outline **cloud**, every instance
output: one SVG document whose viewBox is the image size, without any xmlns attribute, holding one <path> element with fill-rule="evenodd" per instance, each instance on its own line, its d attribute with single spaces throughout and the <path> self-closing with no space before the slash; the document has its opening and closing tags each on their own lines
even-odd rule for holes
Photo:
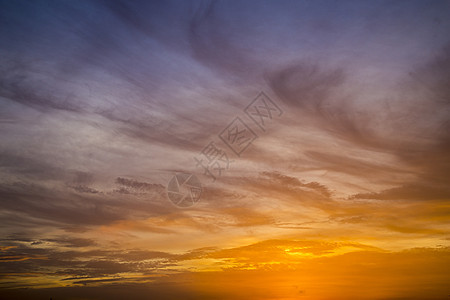
<svg viewBox="0 0 450 300">
<path fill-rule="evenodd" d="M 85 247 L 97 245 L 95 241 L 91 239 L 81 238 L 65 238 L 63 237 L 59 239 L 46 239 L 43 241 L 48 242 L 57 243 L 64 247 L 69 247 L 69 248 L 73 247 L 77 248 L 78 247 Z"/>
<path fill-rule="evenodd" d="M 74 284 L 63 288 L 35 289 L 23 290 L 19 286 L 8 291 L 13 296 L 21 295 L 23 299 L 31 298 L 43 292 L 61 297 L 78 291 L 77 285 L 86 285 L 82 291 L 94 299 L 99 299 L 113 289 L 117 294 L 125 288 L 128 295 L 134 295 L 139 299 L 145 299 L 149 295 L 160 295 L 162 299 L 175 299 L 179 296 L 178 292 L 189 286 L 185 291 L 189 297 L 198 298 L 207 295 L 219 299 L 248 299 L 252 294 L 260 299 L 282 297 L 297 297 L 300 292 L 311 297 L 337 297 L 341 299 L 357 296 L 363 299 L 373 299 L 374 295 L 386 299 L 396 299 L 400 296 L 411 299 L 427 297 L 437 297 L 446 291 L 443 287 L 448 277 L 445 267 L 448 263 L 449 248 L 417 248 L 394 252 L 389 252 L 362 244 L 346 242 L 339 243 L 316 240 L 268 240 L 244 246 L 224 249 L 207 248 L 194 250 L 184 255 L 170 255 L 162 253 L 150 253 L 150 257 L 171 257 L 172 262 L 184 262 L 197 259 L 203 259 L 204 263 L 219 265 L 222 270 L 203 272 L 183 271 L 160 276 L 135 274 L 146 270 L 151 264 L 132 265 L 126 253 L 121 256 L 114 256 L 116 260 L 93 259 L 86 263 L 78 261 L 76 266 L 67 261 L 59 261 L 68 265 L 67 272 L 61 282 Z M 365 293 L 361 293 L 356 287 L 365 282 Z M 136 261 L 141 261 L 146 252 L 137 253 Z M 87 267 L 84 274 L 78 273 L 76 268 Z M 132 266 L 134 271 L 132 277 L 125 272 Z M 414 288 L 404 288 L 405 283 L 414 283 Z M 113 252 L 104 252 L 103 255 L 113 257 Z M 164 269 L 165 263 L 153 265 Z M 399 276 L 407 271 L 408 277 Z M 16 274 L 9 274 L 9 278 L 15 278 Z M 50 262 L 34 260 L 40 263 Z M 34 275 L 25 275 L 30 279 Z M 207 259 L 214 259 L 213 263 Z M 185 282 L 187 286 L 179 283 Z M 246 292 L 251 290 L 251 295 Z"/>
<path fill-rule="evenodd" d="M 446 186 L 439 183 L 429 182 L 422 182 L 418 181 L 416 182 L 407 184 L 397 187 L 381 191 L 382 192 L 364 193 L 354 194 L 351 198 L 356 199 L 367 199 L 390 200 L 410 200 L 414 201 L 418 200 L 423 201 L 444 200 L 448 200 L 450 197 L 450 189 Z"/>
<path fill-rule="evenodd" d="M 395 150 L 395 154 L 402 162 L 415 168 L 418 175 L 415 180 L 406 181 L 401 185 L 378 192 L 356 194 L 354 198 L 369 199 L 392 200 L 404 199 L 409 200 L 444 200 L 450 198 L 450 190 L 448 189 L 450 161 L 450 136 L 448 131 L 443 130 L 450 120 L 448 101 L 443 100 L 450 95 L 446 83 L 447 77 L 444 73 L 450 73 L 450 50 L 446 45 L 437 56 L 432 58 L 426 63 L 416 67 L 407 83 L 418 95 L 414 100 L 410 115 L 405 116 L 409 121 L 408 125 L 416 130 L 416 137 L 419 142 L 405 143 Z"/>
<path fill-rule="evenodd" d="M 162 185 L 158 184 L 151 184 L 143 182 L 140 182 L 132 179 L 128 179 L 120 177 L 117 177 L 115 182 L 118 184 L 131 189 L 133 190 L 142 191 L 151 191 L 155 190 L 161 193 L 163 192 L 164 188 Z"/>
<path fill-rule="evenodd" d="M 90 188 L 76 189 L 79 194 L 75 194 L 68 190 L 61 189 L 57 190 L 35 185 L 16 183 L 16 184 L 0 186 L 0 195 L 4 200 L 2 206 L 4 221 L 13 226 L 21 224 L 26 227 L 35 226 L 32 224 L 51 225 L 63 227 L 80 225 L 87 226 L 108 224 L 120 220 L 124 220 L 141 215 L 154 215 L 165 214 L 173 210 L 168 204 L 167 200 L 161 193 L 161 186 L 156 184 L 152 185 L 157 189 L 149 193 L 148 191 L 142 194 L 124 196 L 118 193 L 117 195 L 108 191 L 101 193 L 92 193 Z M 140 195 L 146 195 L 145 202 Z"/>
</svg>

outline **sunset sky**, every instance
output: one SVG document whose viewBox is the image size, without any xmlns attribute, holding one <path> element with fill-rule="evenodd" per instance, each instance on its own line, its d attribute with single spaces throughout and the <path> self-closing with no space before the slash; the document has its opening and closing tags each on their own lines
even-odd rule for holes
<svg viewBox="0 0 450 300">
<path fill-rule="evenodd" d="M 0 0 L 0 299 L 281 299 L 450 299 L 450 1 L 117 1 L 16 1 Z"/>
</svg>

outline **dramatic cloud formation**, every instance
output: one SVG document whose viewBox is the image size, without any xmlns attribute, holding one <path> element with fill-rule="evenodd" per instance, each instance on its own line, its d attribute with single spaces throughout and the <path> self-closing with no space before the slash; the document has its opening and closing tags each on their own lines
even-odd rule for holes
<svg viewBox="0 0 450 300">
<path fill-rule="evenodd" d="M 450 252 L 450 34 L 450 1 L 119 1 L 0 1 L 0 242 L 0 298 L 10 299 L 270 299 L 448 299 Z M 174 174 L 194 174 L 201 182 L 202 190 L 178 180 L 170 188 L 180 188 L 169 195 L 166 189 Z M 196 204 L 182 209 L 170 195 L 199 198 Z"/>
</svg>

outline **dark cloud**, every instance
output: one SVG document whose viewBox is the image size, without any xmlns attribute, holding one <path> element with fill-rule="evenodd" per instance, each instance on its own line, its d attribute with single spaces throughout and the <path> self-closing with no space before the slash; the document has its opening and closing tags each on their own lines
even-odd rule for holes
<svg viewBox="0 0 450 300">
<path fill-rule="evenodd" d="M 97 245 L 95 241 L 91 239 L 79 238 L 62 238 L 60 239 L 46 239 L 43 241 L 50 242 L 55 242 L 65 247 L 84 247 Z"/>
<path fill-rule="evenodd" d="M 34 223 L 58 226 L 63 227 L 83 224 L 85 226 L 107 224 L 116 221 L 131 218 L 131 216 L 142 215 L 155 215 L 168 213 L 173 209 L 168 204 L 167 199 L 161 194 L 162 186 L 154 184 L 155 191 L 150 194 L 147 193 L 145 200 L 131 196 L 118 198 L 112 193 L 106 195 L 103 193 L 97 193 L 90 188 L 83 188 L 78 190 L 79 194 L 70 193 L 70 190 L 54 190 L 34 185 L 26 184 L 0 185 L 0 195 L 3 200 L 2 205 L 2 211 L 9 212 L 10 216 L 4 214 L 4 221 L 13 224 L 17 225 L 21 223 L 28 226 Z"/>
<path fill-rule="evenodd" d="M 331 197 L 331 191 L 325 186 L 317 182 L 304 182 L 295 177 L 290 176 L 277 172 L 262 172 L 259 177 L 251 178 L 242 178 L 242 183 L 248 191 L 255 192 L 260 195 L 264 195 L 268 197 L 273 197 L 292 204 L 296 203 L 317 208 L 331 207 L 334 205 L 334 201 Z"/>
<path fill-rule="evenodd" d="M 279 99 L 290 108 L 294 109 L 295 119 L 288 122 L 297 126 L 314 126 L 339 139 L 352 142 L 361 147 L 386 151 L 391 147 L 389 139 L 384 138 L 375 128 L 375 114 L 379 113 L 379 107 L 363 108 L 355 106 L 358 97 L 351 92 L 347 91 L 349 72 L 346 67 L 328 67 L 325 63 L 305 61 L 292 63 L 287 67 L 266 74 L 266 80 Z"/>
<path fill-rule="evenodd" d="M 217 72 L 226 72 L 246 78 L 254 72 L 257 65 L 253 49 L 249 47 L 245 50 L 242 49 L 249 37 L 242 32 L 237 32 L 232 29 L 237 24 L 242 24 L 246 20 L 229 18 L 219 14 L 217 7 L 224 4 L 224 2 L 212 1 L 207 2 L 201 2 L 193 15 L 188 27 L 188 39 L 193 52 L 194 58 Z"/>
<path fill-rule="evenodd" d="M 415 137 L 423 140 L 421 144 L 413 143 L 405 143 L 398 146 L 394 153 L 401 161 L 414 168 L 418 174 L 416 180 L 410 180 L 399 186 L 387 189 L 381 192 L 363 193 L 354 196 L 354 198 L 389 200 L 450 200 L 450 191 L 448 187 L 450 180 L 450 134 L 447 128 L 450 121 L 450 107 L 445 99 L 450 98 L 447 81 L 450 76 L 450 48 L 447 46 L 435 57 L 425 64 L 416 68 L 412 75 L 411 82 L 406 83 L 409 87 L 417 92 L 419 99 L 414 103 L 412 114 L 404 116 L 409 118 L 409 126 L 416 129 Z"/>
<path fill-rule="evenodd" d="M 64 170 L 56 165 L 36 158 L 18 154 L 19 153 L 10 153 L 6 151 L 0 154 L 0 165 L 4 171 L 2 172 L 7 172 L 11 174 L 17 175 L 19 174 L 25 178 L 33 179 L 48 180 L 60 178 L 64 175 Z"/>
<path fill-rule="evenodd" d="M 134 264 L 126 252 L 98 251 L 93 255 L 106 255 L 103 259 L 99 258 L 91 259 L 86 262 L 80 261 L 78 256 L 71 257 L 69 252 L 55 253 L 51 260 L 32 260 L 35 264 L 27 264 L 28 270 L 23 269 L 23 276 L 31 278 L 30 270 L 38 270 L 39 274 L 44 274 L 48 270 L 53 275 L 64 275 L 62 282 L 70 282 L 75 285 L 62 288 L 36 289 L 23 289 L 19 284 L 2 295 L 8 294 L 10 298 L 19 297 L 26 299 L 42 295 L 64 297 L 82 292 L 85 298 L 87 294 L 93 299 L 101 299 L 112 290 L 111 299 L 124 297 L 120 291 L 126 290 L 126 296 L 146 297 L 158 295 L 158 299 L 176 299 L 182 295 L 183 299 L 196 299 L 203 297 L 219 299 L 240 298 L 241 292 L 236 291 L 231 294 L 216 288 L 213 294 L 205 294 L 207 289 L 212 283 L 201 276 L 212 277 L 222 285 L 228 282 L 225 278 L 243 278 L 240 280 L 256 280 L 259 291 L 261 279 L 269 275 L 278 278 L 287 272 L 297 278 L 309 278 L 302 280 L 302 285 L 310 287 L 309 279 L 316 287 L 320 282 L 316 280 L 323 277 L 325 272 L 335 283 L 337 278 L 359 278 L 363 276 L 370 282 L 378 276 L 395 278 L 407 270 L 416 281 L 429 280 L 429 284 L 438 286 L 444 282 L 446 277 L 445 264 L 448 260 L 448 248 L 419 248 L 396 252 L 390 252 L 374 247 L 352 242 L 330 242 L 318 240 L 287 240 L 277 239 L 263 241 L 243 246 L 223 249 L 207 247 L 193 250 L 185 254 L 176 256 L 165 253 L 149 252 L 151 256 L 145 256 L 145 251 L 136 252 L 138 261 L 144 257 L 172 257 L 174 261 L 181 261 L 200 258 L 225 260 L 221 271 L 215 271 L 194 273 L 181 270 L 175 273 L 169 273 L 163 276 L 149 273 L 144 275 L 145 269 L 151 268 L 178 267 L 167 262 Z M 50 268 L 56 264 L 64 264 L 66 273 L 53 273 Z M 353 248 L 354 251 L 342 254 L 329 255 L 344 248 Z M 14 274 L 2 273 L 3 277 L 12 279 L 18 276 L 17 270 Z M 141 274 L 129 277 L 124 274 L 131 269 Z M 179 294 L 180 290 L 183 286 L 180 282 L 185 282 L 190 288 Z M 77 285 L 83 285 L 83 289 L 79 291 Z M 263 293 L 257 299 L 264 299 Z M 193 283 L 198 288 L 192 289 Z M 241 299 L 249 298 L 248 294 Z M 23 247 L 22 251 L 30 251 Z M 434 274 L 431 281 L 430 274 Z"/>
<path fill-rule="evenodd" d="M 412 171 L 406 171 L 400 166 L 391 166 L 384 163 L 380 163 L 379 161 L 372 161 L 362 158 L 356 158 L 344 153 L 340 154 L 331 153 L 315 151 L 306 151 L 305 154 L 308 158 L 314 161 L 317 168 L 340 173 L 349 174 L 355 176 L 361 176 L 362 171 L 366 179 L 367 178 L 380 178 L 380 176 L 391 174 L 399 174 L 401 175 L 410 173 Z"/>
<path fill-rule="evenodd" d="M 1 197 L 5 200 L 2 205 L 2 209 L 8 211 L 14 211 L 22 215 L 32 216 L 34 218 L 40 218 L 52 223 L 71 224 L 101 224 L 104 222 L 109 222 L 121 218 L 118 212 L 114 212 L 103 206 L 98 206 L 102 201 L 98 201 L 92 202 L 91 199 L 80 197 L 72 197 L 75 202 L 70 203 L 66 201 L 61 201 L 61 199 L 67 199 L 60 193 L 40 188 L 30 186 L 25 190 L 20 190 L 4 187 L 0 190 Z M 87 204 L 87 208 L 82 209 L 83 203 Z"/>
<path fill-rule="evenodd" d="M 1 272 L 5 277 L 9 273 L 22 273 L 26 274 L 36 272 L 66 276 L 65 280 L 77 281 L 82 276 L 87 276 L 90 278 L 109 275 L 117 275 L 124 272 L 141 272 L 144 274 L 152 274 L 159 269 L 163 270 L 167 267 L 172 266 L 179 260 L 190 259 L 183 255 L 176 255 L 168 253 L 155 251 L 133 250 L 126 251 L 102 250 L 78 251 L 79 247 L 87 247 L 95 245 L 94 241 L 88 239 L 78 238 L 60 238 L 58 239 L 48 239 L 44 240 L 44 245 L 50 243 L 58 245 L 51 248 L 38 248 L 43 244 L 27 246 L 20 244 L 7 249 L 0 252 L 0 260 L 2 261 Z M 63 246 L 74 250 L 64 251 L 57 246 Z M 9 244 L 15 244 L 12 240 Z"/>
<path fill-rule="evenodd" d="M 326 197 L 329 198 L 331 197 L 331 193 L 329 189 L 324 185 L 317 182 L 310 182 L 306 183 L 299 180 L 298 178 L 285 175 L 278 172 L 262 172 L 261 176 L 262 175 L 269 178 L 274 184 L 278 184 L 288 189 L 289 188 L 295 189 L 296 187 L 300 187 L 306 190 L 313 190 Z"/>
<path fill-rule="evenodd" d="M 163 185 L 157 184 L 153 184 L 144 182 L 140 182 L 136 180 L 119 177 L 117 177 L 115 181 L 116 184 L 123 186 L 132 190 L 141 191 L 151 191 L 155 190 L 159 193 L 163 193 L 165 189 Z"/>
<path fill-rule="evenodd" d="M 415 201 L 419 200 L 424 201 L 442 200 L 446 200 L 450 199 L 450 189 L 447 184 L 442 185 L 441 183 L 417 181 L 412 183 L 407 184 L 397 187 L 381 191 L 381 192 L 366 193 L 362 193 L 354 195 L 350 198 L 357 199 L 367 199 L 390 200 L 411 200 Z"/>
<path fill-rule="evenodd" d="M 156 283 L 151 286 L 147 283 L 139 284 L 132 282 L 131 283 L 123 282 L 111 282 L 108 287 L 88 286 L 83 286 L 63 288 L 46 288 L 33 290 L 27 289 L 17 289 L 2 292 L 2 295 L 12 300 L 44 298 L 61 299 L 68 297 L 88 297 L 91 299 L 104 299 L 105 297 L 116 300 L 127 298 L 137 299 L 147 300 L 149 296 L 165 300 L 173 300 L 182 298 L 189 300 L 195 300 L 199 298 L 199 295 L 191 290 L 189 286 L 182 287 L 176 285 L 171 282 Z M 205 295 L 209 295 L 207 292 Z M 227 299 L 223 297 L 221 299 Z"/>
<path fill-rule="evenodd" d="M 87 193 L 96 194 L 100 192 L 92 188 L 85 186 L 79 185 L 77 186 L 73 186 L 72 188 L 76 191 L 80 193 Z"/>
<path fill-rule="evenodd" d="M 319 64 L 307 63 L 302 63 L 292 64 L 288 67 L 282 69 L 268 74 L 267 80 L 272 89 L 283 102 L 290 107 L 296 107 L 301 108 L 311 113 L 320 114 L 326 116 L 327 113 L 331 113 L 330 108 L 331 102 L 339 99 L 335 99 L 337 90 L 345 82 L 346 76 L 344 70 L 338 69 L 324 70 Z"/>
<path fill-rule="evenodd" d="M 77 113 L 84 112 L 83 105 L 75 94 L 71 92 L 66 80 L 60 81 L 55 78 L 56 74 L 46 74 L 36 62 L 14 61 L 5 62 L 3 58 L 3 63 L 0 69 L 0 97 L 29 106 L 44 112 L 50 110 L 62 110 Z M 59 81 L 59 85 L 54 84 Z M 41 79 L 38 77 L 44 77 Z"/>
</svg>

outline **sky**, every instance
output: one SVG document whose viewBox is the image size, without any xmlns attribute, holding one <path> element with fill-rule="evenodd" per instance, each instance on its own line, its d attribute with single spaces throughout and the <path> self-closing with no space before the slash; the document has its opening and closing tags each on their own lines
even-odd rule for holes
<svg viewBox="0 0 450 300">
<path fill-rule="evenodd" d="M 450 72 L 450 1 L 117 1 L 14 1 L 0 0 L 0 299 L 424 299 L 448 299 L 450 295 Z"/>
</svg>

